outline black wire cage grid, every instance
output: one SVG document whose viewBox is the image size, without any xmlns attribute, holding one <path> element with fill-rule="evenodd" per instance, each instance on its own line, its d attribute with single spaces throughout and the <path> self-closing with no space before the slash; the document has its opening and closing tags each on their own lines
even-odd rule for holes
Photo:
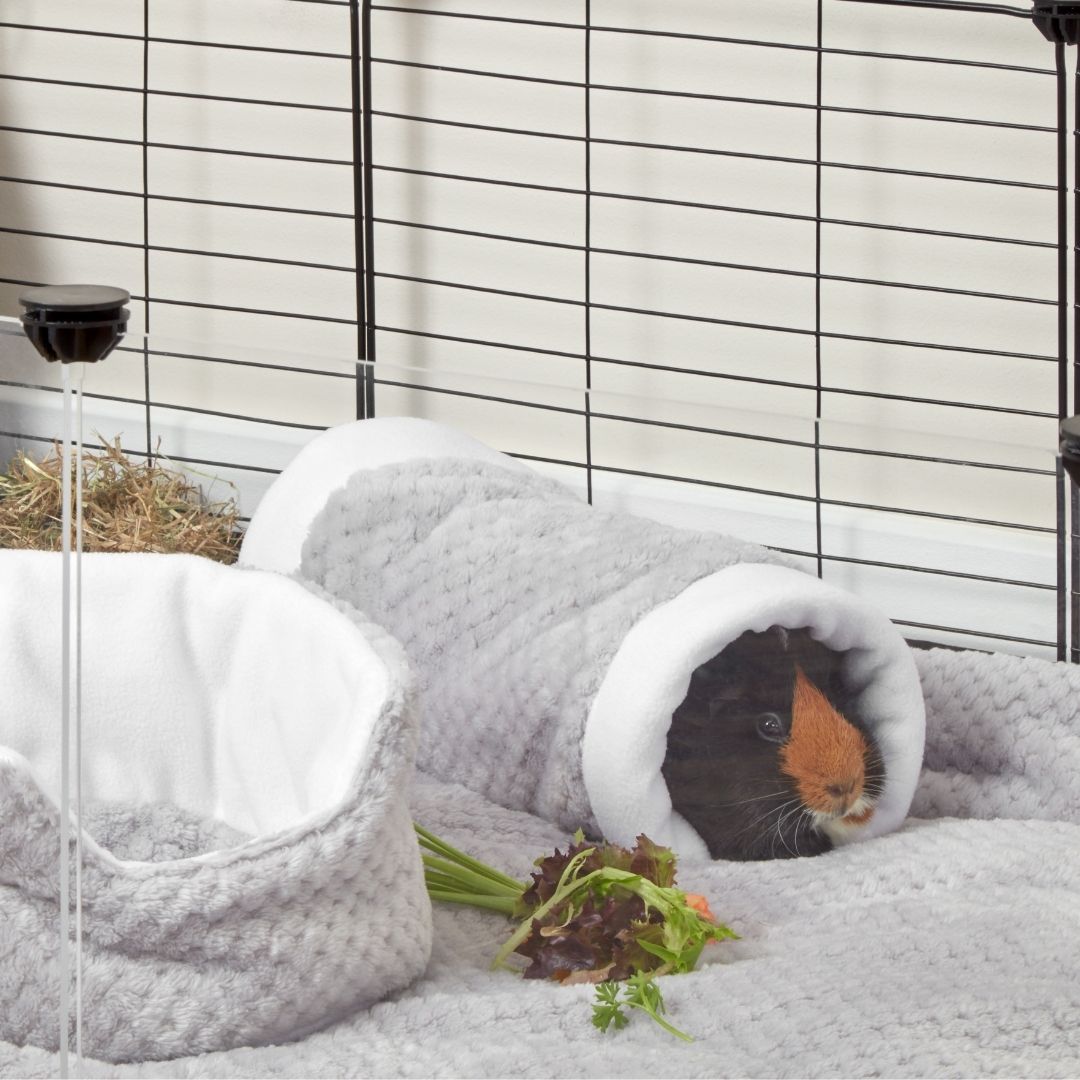
<svg viewBox="0 0 1080 1080">
<path fill-rule="evenodd" d="M 1080 542 L 1076 495 L 1054 457 L 1058 421 L 1080 410 L 1076 322 L 1075 85 L 1068 63 L 1080 6 L 907 0 L 799 0 L 797 31 L 755 38 L 733 14 L 745 4 L 714 4 L 708 32 L 675 18 L 679 6 L 561 0 L 544 6 L 462 0 L 243 0 L 254 14 L 302 10 L 311 38 L 227 40 L 177 36 L 156 0 L 137 0 L 106 28 L 88 14 L 56 26 L 24 3 L 0 27 L 12 47 L 0 55 L 9 102 L 0 129 L 13 145 L 0 179 L 9 206 L 69 199 L 81 228 L 8 213 L 2 220 L 4 313 L 13 315 L 21 289 L 46 282 L 35 273 L 34 244 L 73 245 L 92 259 L 122 254 L 138 330 L 121 348 L 142 373 L 135 389 L 87 393 L 139 408 L 141 434 L 125 433 L 128 452 L 153 454 L 166 412 L 220 417 L 257 432 L 321 426 L 266 414 L 256 391 L 245 408 L 165 399 L 156 365 L 166 357 L 262 378 L 283 373 L 329 381 L 356 418 L 393 413 L 401 400 L 453 399 L 500 411 L 505 450 L 571 478 L 598 504 L 626 479 L 794 507 L 801 526 L 782 547 L 829 580 L 874 573 L 915 598 L 973 589 L 1000 619 L 947 618 L 948 602 L 889 611 L 910 639 L 1006 648 L 1080 662 Z M 963 84 L 968 75 L 1018 88 L 1028 107 L 994 117 L 984 109 L 921 110 L 844 95 L 849 73 L 872 64 L 900 83 Z M 239 72 L 255 61 L 271 71 L 311 63 L 334 73 L 333 92 L 252 97 L 240 78 L 194 90 L 155 75 L 186 49 Z M 210 184 L 184 191 L 167 179 L 172 164 L 185 158 L 334 177 L 340 197 L 264 198 Z M 261 268 L 302 284 L 296 307 L 172 291 L 164 267 L 179 259 L 228 266 L 240 276 Z M 207 347 L 186 352 L 154 343 L 190 322 L 238 340 L 252 325 L 357 361 L 351 372 Z M 1040 570 L 903 555 L 905 529 L 977 529 L 994 541 L 1042 545 Z M 117 81 L 18 63 L 22 43 L 61 39 L 137 57 L 139 72 Z M 167 110 L 191 107 L 262 117 L 261 141 L 172 140 L 159 122 Z M 872 47 L 841 32 L 850 15 L 926 8 L 927 47 Z M 575 397 L 407 374 L 466 349 L 484 371 L 507 370 L 538 385 L 562 372 Z M 85 162 L 115 149 L 130 166 L 127 181 L 110 185 L 104 169 L 20 171 L 20 140 L 62 144 Z M 169 214 L 210 215 L 241 214 L 262 244 L 195 246 L 163 226 Z M 837 267 L 835 254 L 867 239 L 924 253 L 918 276 Z M 47 104 L 76 95 L 110 95 L 126 104 L 127 128 L 72 128 L 64 112 Z M 724 424 L 725 409 L 672 413 L 661 400 L 669 388 L 739 411 L 745 401 L 787 402 L 770 421 Z M 271 478 L 279 463 L 239 449 L 234 456 L 173 452 L 173 459 L 239 476 Z M 933 416 L 941 438 L 850 433 L 870 415 L 903 426 L 911 407 Z M 873 515 L 899 538 L 882 549 L 837 541 L 851 515 Z M 964 47 L 991 22 L 1028 43 L 1020 60 Z M 872 155 L 853 160 L 836 155 L 835 125 L 870 125 Z M 47 439 L 11 409 L 0 412 L 0 436 L 17 445 Z M 274 116 L 323 132 L 319 147 L 274 140 Z M 988 445 L 1007 426 L 1046 448 L 1045 459 Z M 340 257 L 297 255 L 292 235 L 334 236 Z M 924 335 L 890 318 L 891 303 L 930 305 Z M 769 70 L 798 70 L 806 92 L 791 97 L 769 92 Z M 1007 365 L 1024 393 L 985 393 L 981 374 Z M 970 268 L 1021 266 L 1024 289 L 996 286 Z M 704 71 L 733 67 L 726 82 L 695 81 L 670 62 L 693 55 Z M 41 392 L 55 388 L 20 371 L 0 371 L 0 390 Z M 774 115 L 791 122 L 781 139 L 733 138 Z M 919 159 L 920 138 L 954 149 L 952 170 Z M 516 444 L 517 420 L 574 434 Z M 987 207 L 984 229 L 950 223 L 958 205 Z M 978 149 L 996 142 L 1025 166 L 1004 170 Z M 94 222 L 105 205 L 124 206 L 125 229 Z M 767 173 L 786 194 L 744 198 Z M 742 85 L 735 54 L 753 60 L 762 77 Z M 1016 602 L 1039 609 L 1030 627 L 1009 621 Z M 445 210 L 465 190 L 478 208 L 462 216 Z M 638 55 L 634 82 L 617 78 L 626 53 Z M 878 214 L 852 194 L 860 184 L 886 208 Z M 479 250 L 489 251 L 496 273 L 471 271 Z M 456 45 L 488 40 L 482 63 Z M 785 407 L 812 418 L 810 425 L 785 425 Z M 647 122 L 625 127 L 618 117 L 636 110 Z M 962 269 L 939 274 L 934 252 Z M 532 54 L 560 57 L 556 64 L 529 64 Z M 969 485 L 981 495 L 969 502 L 954 493 Z M 674 459 L 664 439 L 682 440 Z"/>
</svg>

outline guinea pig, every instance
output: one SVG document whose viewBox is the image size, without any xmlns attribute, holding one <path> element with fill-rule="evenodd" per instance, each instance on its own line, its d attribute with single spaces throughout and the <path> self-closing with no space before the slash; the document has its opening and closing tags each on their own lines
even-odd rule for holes
<svg viewBox="0 0 1080 1080">
<path fill-rule="evenodd" d="M 714 859 L 757 860 L 815 855 L 828 851 L 845 829 L 868 822 L 885 783 L 883 760 L 871 734 L 856 716 L 840 681 L 840 655 L 813 639 L 807 630 L 772 627 L 766 632 L 747 632 L 693 672 L 686 697 L 673 715 L 662 772 L 675 808 L 700 834 Z"/>
</svg>

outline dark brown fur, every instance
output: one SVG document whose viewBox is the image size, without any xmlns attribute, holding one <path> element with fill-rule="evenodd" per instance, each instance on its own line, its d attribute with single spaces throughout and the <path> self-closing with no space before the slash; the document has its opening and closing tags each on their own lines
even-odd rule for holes
<svg viewBox="0 0 1080 1080">
<path fill-rule="evenodd" d="M 701 834 L 714 858 L 753 860 L 822 854 L 833 846 L 828 836 L 821 832 L 810 811 L 842 817 L 863 793 L 872 800 L 879 794 L 884 770 L 875 744 L 847 701 L 840 675 L 840 655 L 815 641 L 804 628 L 783 633 L 774 628 L 761 633 L 747 632 L 693 673 L 686 698 L 674 713 L 663 770 L 674 808 Z M 798 669 L 804 674 L 799 686 L 798 722 L 793 725 Z M 770 714 L 778 716 L 782 732 L 775 734 L 776 720 L 762 720 Z M 762 737 L 763 726 L 774 741 Z"/>
</svg>

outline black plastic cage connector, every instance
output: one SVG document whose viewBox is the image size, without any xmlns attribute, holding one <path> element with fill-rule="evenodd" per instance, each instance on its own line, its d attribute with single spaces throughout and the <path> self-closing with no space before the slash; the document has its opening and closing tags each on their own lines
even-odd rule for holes
<svg viewBox="0 0 1080 1080">
<path fill-rule="evenodd" d="M 1080 416 L 1072 416 L 1062 421 L 1059 428 L 1060 438 L 1059 448 L 1063 467 L 1074 483 L 1080 484 Z"/>
<path fill-rule="evenodd" d="M 83 285 L 59 285 L 34 288 L 20 294 L 19 303 L 26 309 L 21 318 L 25 333 L 40 355 L 48 361 L 94 363 L 104 359 L 123 337 L 130 313 L 126 306 L 131 296 L 126 290 L 109 286 Z"/>
<path fill-rule="evenodd" d="M 1080 42 L 1080 3 L 1064 2 L 1057 0 L 1035 0 L 1032 17 L 1036 26 L 1048 40 L 1055 43 L 1072 45 Z"/>
</svg>

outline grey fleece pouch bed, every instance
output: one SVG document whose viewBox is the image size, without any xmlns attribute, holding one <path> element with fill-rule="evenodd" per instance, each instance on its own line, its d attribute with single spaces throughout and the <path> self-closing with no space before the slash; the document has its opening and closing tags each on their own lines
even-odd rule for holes
<svg viewBox="0 0 1080 1080">
<path fill-rule="evenodd" d="M 856 840 L 894 829 L 908 810 L 922 755 L 924 715 L 916 670 L 899 632 L 872 606 L 789 566 L 785 557 L 733 537 L 678 529 L 633 516 L 591 508 L 569 489 L 449 428 L 416 419 L 367 420 L 332 430 L 310 443 L 270 489 L 251 524 L 241 558 L 250 564 L 292 571 L 370 613 L 401 641 L 419 676 L 421 721 L 418 766 L 443 779 L 461 782 L 505 806 L 527 810 L 572 829 L 582 825 L 622 843 L 642 831 L 688 856 L 708 856 L 702 837 L 674 810 L 661 771 L 672 714 L 686 693 L 692 671 L 745 631 L 807 626 L 818 640 L 845 654 L 843 678 L 881 749 L 887 774 L 875 817 L 843 838 Z"/>
<path fill-rule="evenodd" d="M 83 820 L 72 819 L 72 837 L 83 828 L 83 1048 L 86 1056 L 121 1063 L 292 1040 L 379 1000 L 414 980 L 425 969 L 431 944 L 431 915 L 407 802 L 416 731 L 407 663 L 398 644 L 342 601 L 278 575 L 224 567 L 191 556 L 93 555 L 84 557 Z M 0 557 L 0 907 L 0 1040 L 56 1049 L 59 1035 L 59 660 L 60 556 L 37 552 L 1 552 Z"/>
</svg>

